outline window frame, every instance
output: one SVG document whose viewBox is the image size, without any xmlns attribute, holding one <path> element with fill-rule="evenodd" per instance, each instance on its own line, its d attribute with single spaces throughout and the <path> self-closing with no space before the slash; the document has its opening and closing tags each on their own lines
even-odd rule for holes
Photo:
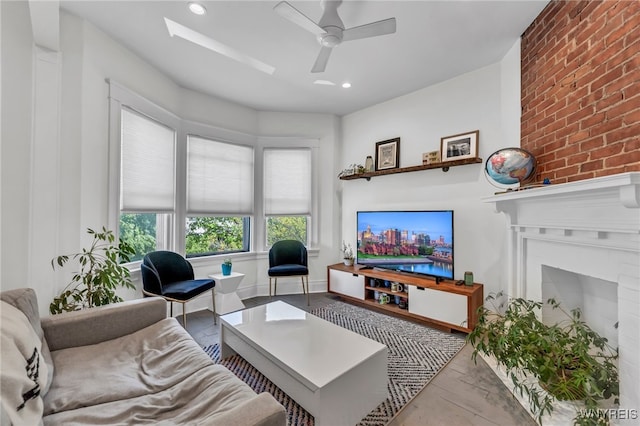
<svg viewBox="0 0 640 426">
<path fill-rule="evenodd" d="M 108 207 L 109 211 L 107 223 L 110 229 L 114 230 L 115 234 L 119 236 L 121 184 L 120 180 L 121 174 L 121 149 L 122 145 L 121 118 L 121 110 L 126 108 L 174 130 L 175 134 L 175 158 L 177 163 L 175 168 L 176 180 L 174 188 L 174 211 L 154 212 L 148 213 L 169 214 L 168 232 L 162 235 L 163 244 L 160 244 L 159 248 L 170 249 L 175 243 L 176 204 L 179 191 L 177 184 L 177 179 L 179 164 L 179 142 L 181 122 L 178 116 L 170 112 L 139 95 L 112 81 L 108 80 L 109 86 L 109 162 Z M 138 261 L 131 264 L 141 263 Z"/>
<path fill-rule="evenodd" d="M 267 217 L 264 211 L 264 199 L 262 182 L 264 171 L 264 153 L 265 149 L 310 149 L 311 153 L 311 203 L 310 214 L 307 221 L 307 241 L 305 244 L 308 249 L 317 247 L 318 243 L 319 227 L 319 178 L 318 166 L 319 162 L 319 139 L 314 138 L 290 136 L 292 137 L 258 137 L 259 147 L 256 151 L 256 155 L 259 155 L 259 167 L 256 168 L 255 175 L 261 181 L 256 181 L 256 189 L 260 191 L 259 201 L 257 198 L 256 210 L 259 211 L 260 222 L 254 226 L 254 236 L 261 251 L 268 251 L 266 223 Z"/>
<path fill-rule="evenodd" d="M 121 129 L 120 110 L 126 107 L 165 125 L 176 131 L 175 201 L 164 249 L 184 254 L 186 249 L 186 224 L 187 146 L 188 135 L 192 135 L 221 142 L 254 147 L 254 211 L 249 217 L 249 228 L 244 231 L 249 233 L 249 251 L 235 254 L 231 257 L 250 255 L 254 257 L 268 251 L 266 243 L 266 218 L 264 214 L 262 181 L 263 175 L 263 149 L 268 148 L 310 148 L 312 169 L 311 180 L 311 213 L 308 219 L 308 237 L 307 248 L 312 249 L 318 245 L 319 225 L 319 190 L 318 169 L 320 140 L 315 138 L 292 136 L 257 136 L 184 119 L 112 80 L 107 80 L 109 87 L 109 155 L 108 226 L 119 236 L 120 204 L 120 179 Z M 191 260 L 198 259 L 223 258 L 226 254 L 192 256 Z M 137 268 L 140 261 L 127 264 L 131 268 Z"/>
</svg>

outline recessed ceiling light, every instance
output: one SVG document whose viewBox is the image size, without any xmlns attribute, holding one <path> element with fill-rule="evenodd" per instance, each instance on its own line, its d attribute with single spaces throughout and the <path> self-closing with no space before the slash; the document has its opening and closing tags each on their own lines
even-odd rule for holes
<svg viewBox="0 0 640 426">
<path fill-rule="evenodd" d="M 347 82 L 346 82 L 342 84 L 342 87 L 345 88 L 349 88 L 351 87 L 351 83 Z"/>
<path fill-rule="evenodd" d="M 189 2 L 191 3 L 188 3 L 189 10 L 193 13 L 197 15 L 202 15 L 206 14 L 206 8 L 202 5 L 199 3 L 193 2 Z"/>
</svg>

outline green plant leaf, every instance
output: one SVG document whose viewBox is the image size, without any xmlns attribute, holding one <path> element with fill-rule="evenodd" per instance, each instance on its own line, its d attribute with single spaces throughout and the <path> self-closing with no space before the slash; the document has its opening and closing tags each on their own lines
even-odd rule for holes
<svg viewBox="0 0 640 426">
<path fill-rule="evenodd" d="M 76 260 L 80 269 L 72 275 L 71 281 L 60 295 L 54 299 L 50 305 L 50 310 L 52 314 L 76 310 L 88 307 L 98 306 L 122 301 L 121 297 L 116 294 L 117 287 L 122 287 L 135 289 L 128 269 L 119 263 L 120 258 L 128 260 L 133 251 L 131 247 L 123 241 L 114 246 L 116 239 L 112 231 L 108 230 L 103 225 L 101 233 L 88 227 L 87 233 L 94 237 L 89 248 L 82 248 L 80 252 L 69 255 L 62 255 L 52 259 L 51 263 L 54 270 L 56 264 L 61 268 L 71 259 Z"/>
<path fill-rule="evenodd" d="M 564 314 L 565 319 L 555 324 L 547 325 L 540 320 L 543 303 L 519 298 L 505 298 L 502 292 L 488 295 L 486 300 L 495 309 L 491 310 L 484 307 L 478 310 L 478 320 L 475 328 L 466 338 L 474 347 L 472 358 L 475 362 L 478 352 L 494 357 L 499 365 L 504 367 L 514 386 L 514 391 L 526 397 L 539 423 L 545 414 L 551 413 L 555 398 L 562 400 L 582 399 L 586 407 L 595 408 L 600 400 L 619 396 L 619 382 L 616 361 L 619 350 L 610 347 L 606 339 L 590 328 L 581 318 L 581 311 L 575 308 L 567 313 L 556 299 L 548 299 L 547 304 L 553 309 L 557 309 Z M 538 381 L 549 393 L 541 393 L 536 385 Z M 575 419 L 583 424 L 585 419 Z M 536 378 L 532 382 L 527 377 Z"/>
</svg>

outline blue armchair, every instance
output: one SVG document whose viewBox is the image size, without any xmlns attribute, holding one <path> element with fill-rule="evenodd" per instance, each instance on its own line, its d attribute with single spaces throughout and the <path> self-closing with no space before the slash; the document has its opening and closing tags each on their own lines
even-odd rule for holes
<svg viewBox="0 0 640 426">
<path fill-rule="evenodd" d="M 278 277 L 283 277 L 300 276 L 302 283 L 303 294 L 307 294 L 307 305 L 309 305 L 308 274 L 309 274 L 307 249 L 301 241 L 291 240 L 282 240 L 273 244 L 269 252 L 269 267 L 268 271 L 269 279 L 269 296 L 271 296 L 272 277 L 275 281 L 273 294 L 275 295 L 277 291 L 277 281 Z M 306 290 L 305 287 L 305 278 L 306 280 Z"/>
<path fill-rule="evenodd" d="M 186 329 L 186 303 L 208 290 L 212 290 L 214 324 L 216 324 L 215 295 L 214 289 L 215 281 L 211 279 L 194 279 L 193 267 L 184 257 L 177 253 L 169 251 L 155 251 L 144 256 L 141 266 L 141 272 L 143 284 L 143 294 L 149 296 L 159 296 L 170 302 L 171 317 L 173 314 L 173 302 L 182 303 L 183 325 Z"/>
</svg>

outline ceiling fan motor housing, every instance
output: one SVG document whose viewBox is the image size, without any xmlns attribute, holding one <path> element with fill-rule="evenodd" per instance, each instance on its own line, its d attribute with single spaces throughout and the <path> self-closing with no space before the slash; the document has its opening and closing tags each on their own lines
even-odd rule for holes
<svg viewBox="0 0 640 426">
<path fill-rule="evenodd" d="M 327 32 L 324 34 L 320 34 L 317 38 L 320 44 L 325 47 L 330 47 L 330 48 L 334 47 L 338 45 L 342 42 L 343 38 L 343 29 L 335 26 L 328 26 L 323 28 Z"/>
</svg>

